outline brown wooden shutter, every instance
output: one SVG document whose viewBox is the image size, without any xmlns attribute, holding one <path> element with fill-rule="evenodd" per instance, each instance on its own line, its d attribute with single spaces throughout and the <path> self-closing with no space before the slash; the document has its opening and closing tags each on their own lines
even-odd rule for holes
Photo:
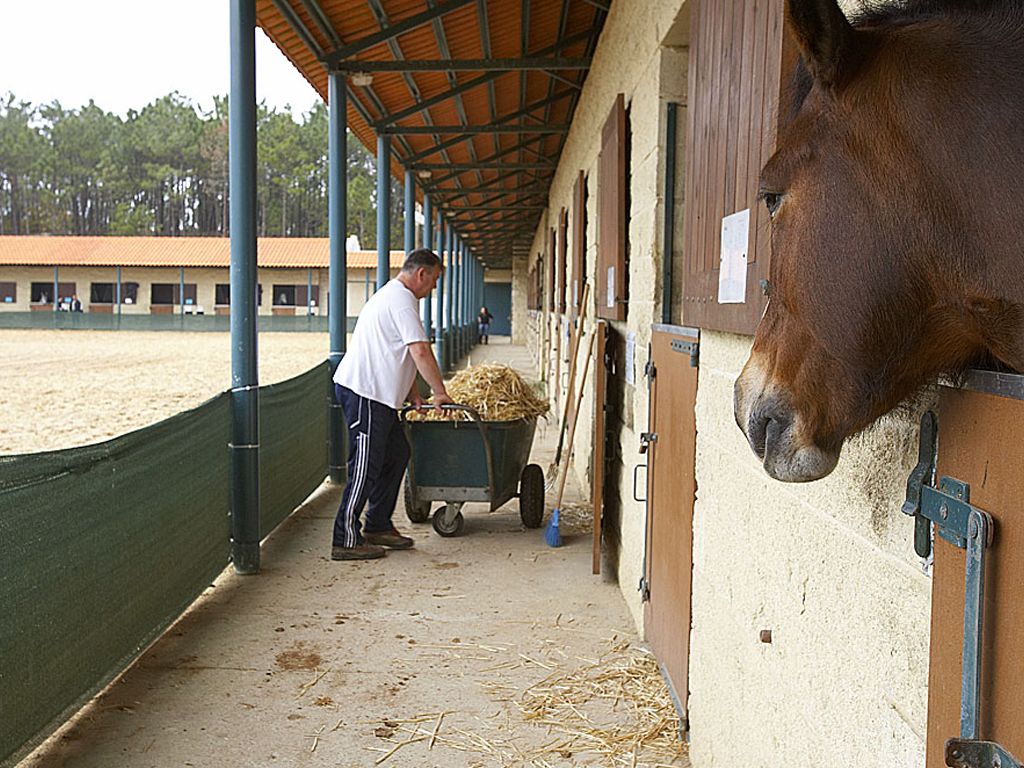
<svg viewBox="0 0 1024 768">
<path fill-rule="evenodd" d="M 760 282 L 768 279 L 770 247 L 767 212 L 757 200 L 759 172 L 774 150 L 779 98 L 796 58 L 796 48 L 788 34 L 784 35 L 784 0 L 753 3 L 742 0 L 692 0 L 691 31 L 685 184 L 683 324 L 738 333 L 753 333 L 767 304 Z M 750 208 L 750 219 L 745 303 L 718 304 L 718 288 L 722 217 Z"/>
<path fill-rule="evenodd" d="M 573 314 L 579 314 L 583 286 L 586 281 L 585 268 L 585 178 L 582 169 L 574 186 L 572 216 L 572 276 L 570 297 Z"/>
<path fill-rule="evenodd" d="M 624 321 L 627 283 L 626 264 L 627 236 L 627 206 L 626 151 L 627 130 L 624 94 L 619 94 L 602 130 L 598 185 L 599 225 L 597 285 L 597 316 L 608 319 Z"/>
<path fill-rule="evenodd" d="M 558 312 L 565 314 L 567 301 L 566 293 L 567 281 L 567 245 L 568 221 L 566 208 L 562 208 L 559 218 L 557 262 L 558 276 Z"/>
<path fill-rule="evenodd" d="M 554 313 L 556 304 L 555 299 L 555 259 L 554 236 L 554 230 L 551 230 L 549 250 L 546 256 L 547 265 L 546 274 L 546 292 L 548 296 L 548 310 Z"/>
</svg>

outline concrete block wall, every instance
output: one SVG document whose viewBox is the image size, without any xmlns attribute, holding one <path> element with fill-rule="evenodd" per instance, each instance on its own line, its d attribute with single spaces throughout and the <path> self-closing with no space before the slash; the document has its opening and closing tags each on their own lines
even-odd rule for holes
<svg viewBox="0 0 1024 768">
<path fill-rule="evenodd" d="M 913 549 L 913 521 L 900 512 L 908 474 L 917 462 L 917 427 L 923 405 L 886 419 L 845 446 L 839 466 L 827 479 L 807 484 L 784 484 L 768 478 L 732 419 L 732 386 L 749 353 L 752 337 L 703 331 L 697 401 L 697 501 L 695 510 L 690 687 L 691 758 L 694 766 L 871 764 L 920 767 L 924 764 L 931 579 Z M 761 629 L 772 630 L 771 645 L 758 641 Z"/>
<path fill-rule="evenodd" d="M 587 325 L 589 333 L 594 325 L 598 216 L 598 163 L 602 127 L 619 93 L 624 93 L 629 115 L 630 143 L 629 186 L 629 303 L 626 321 L 612 323 L 616 335 L 635 334 L 634 384 L 623 383 L 627 403 L 609 453 L 620 458 L 607 466 L 621 489 L 622 507 L 617 530 L 607 532 L 620 587 L 638 628 L 642 628 L 642 605 L 636 586 L 642 573 L 645 520 L 645 505 L 631 500 L 632 462 L 639 445 L 639 433 L 647 429 L 648 395 L 643 373 L 652 323 L 661 321 L 660 215 L 664 156 L 664 101 L 682 101 L 685 93 L 685 56 L 680 49 L 661 45 L 686 11 L 682 0 L 655 0 L 651 2 L 614 4 L 609 14 L 550 190 L 548 216 L 564 207 L 572 211 L 573 187 L 581 169 L 587 178 L 586 264 L 591 286 Z M 585 398 L 580 414 L 572 469 L 586 488 L 590 486 L 592 475 L 594 366 L 590 368 Z M 550 224 L 545 217 L 536 234 L 530 253 L 547 253 Z M 567 392 L 558 391 L 558 403 L 562 405 Z M 626 372 L 621 368 L 616 375 L 623 380 Z M 566 282 L 572 285 L 571 267 Z M 673 58 L 667 67 L 666 55 Z M 685 118 L 679 125 L 685 131 Z"/>
</svg>

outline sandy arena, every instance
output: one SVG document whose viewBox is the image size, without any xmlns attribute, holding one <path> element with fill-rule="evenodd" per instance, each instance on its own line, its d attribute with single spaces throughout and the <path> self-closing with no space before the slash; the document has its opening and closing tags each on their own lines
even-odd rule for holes
<svg viewBox="0 0 1024 768">
<path fill-rule="evenodd" d="M 26 330 L 0 330 L 0 355 L 9 368 L 0 391 L 0 456 L 68 448 L 102 441 L 161 420 L 198 405 L 231 386 L 231 349 L 229 333 Z M 327 333 L 263 333 L 258 340 L 258 373 L 261 384 L 276 383 L 306 371 L 329 356 L 329 339 Z"/>
</svg>

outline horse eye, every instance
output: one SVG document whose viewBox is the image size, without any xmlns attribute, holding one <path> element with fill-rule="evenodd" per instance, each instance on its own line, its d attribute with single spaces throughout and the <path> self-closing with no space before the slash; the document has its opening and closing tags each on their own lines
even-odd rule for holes
<svg viewBox="0 0 1024 768">
<path fill-rule="evenodd" d="M 774 217 L 781 203 L 782 195 L 778 193 L 764 191 L 759 195 L 765 204 L 770 217 Z"/>
</svg>

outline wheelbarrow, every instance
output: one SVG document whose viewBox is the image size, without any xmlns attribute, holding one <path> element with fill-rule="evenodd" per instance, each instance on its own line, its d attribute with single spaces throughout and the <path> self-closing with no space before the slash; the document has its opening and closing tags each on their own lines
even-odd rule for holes
<svg viewBox="0 0 1024 768">
<path fill-rule="evenodd" d="M 464 524 L 461 508 L 467 502 L 486 502 L 493 512 L 515 496 L 519 497 L 520 518 L 527 528 L 536 528 L 541 525 L 544 509 L 544 479 L 541 467 L 528 462 L 536 427 L 536 417 L 484 422 L 474 408 L 462 405 L 443 405 L 443 409 L 465 411 L 472 421 L 410 421 L 405 416 L 414 406 L 408 406 L 401 411 L 401 420 L 411 448 L 411 455 L 405 480 L 405 508 L 411 522 L 420 523 L 431 518 L 434 530 L 442 537 L 458 536 Z M 432 504 L 438 501 L 445 503 L 431 517 Z"/>
</svg>

